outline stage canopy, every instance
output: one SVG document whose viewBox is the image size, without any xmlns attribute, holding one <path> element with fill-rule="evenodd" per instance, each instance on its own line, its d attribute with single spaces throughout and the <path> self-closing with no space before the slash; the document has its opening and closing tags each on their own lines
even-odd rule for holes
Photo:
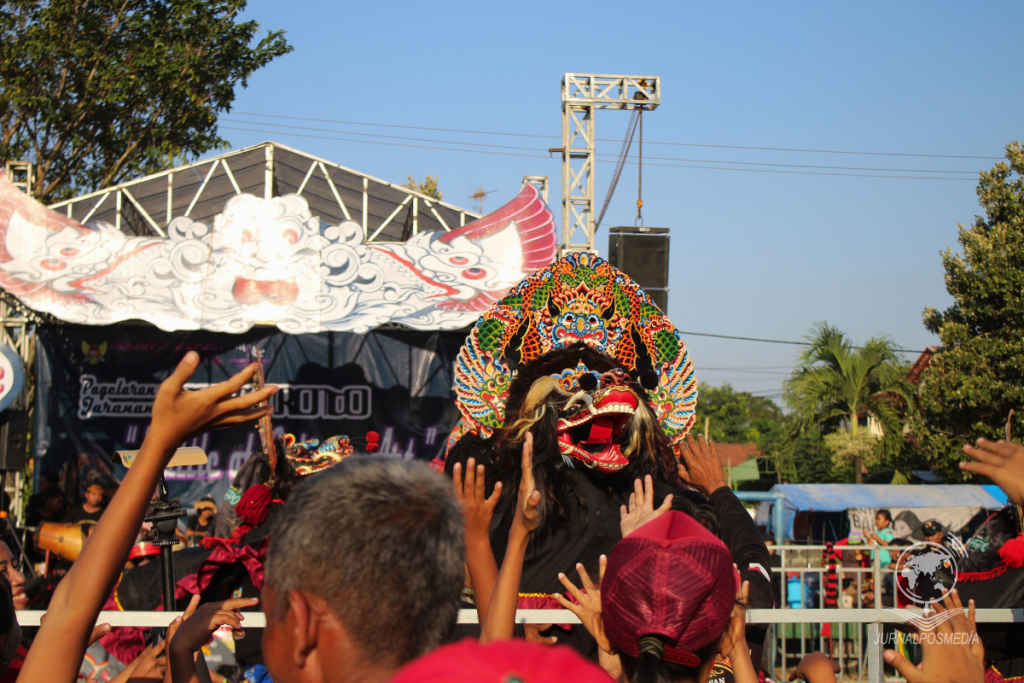
<svg viewBox="0 0 1024 683">
<path fill-rule="evenodd" d="M 462 329 L 518 282 L 556 258 L 558 247 L 553 217 L 535 185 L 526 185 L 508 204 L 482 218 L 451 205 L 274 143 L 265 143 L 44 207 L 4 180 L 0 181 L 0 285 L 33 309 L 72 323 L 99 325 L 142 319 L 166 331 L 189 330 L 241 333 L 256 325 L 273 325 L 290 334 L 335 331 L 364 332 L 391 323 L 422 331 Z"/>
</svg>

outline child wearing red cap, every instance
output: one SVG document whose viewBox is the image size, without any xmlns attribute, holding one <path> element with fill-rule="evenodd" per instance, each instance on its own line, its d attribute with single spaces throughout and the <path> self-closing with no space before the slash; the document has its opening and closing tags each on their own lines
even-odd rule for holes
<svg viewBox="0 0 1024 683">
<path fill-rule="evenodd" d="M 757 679 L 744 636 L 743 593 L 728 547 L 689 516 L 672 510 L 643 525 L 616 544 L 607 560 L 601 559 L 602 575 L 599 589 L 593 585 L 583 568 L 579 567 L 586 593 L 581 592 L 563 576 L 559 577 L 579 604 L 564 600 L 563 605 L 575 613 L 596 638 L 602 652 L 602 664 L 611 672 L 615 672 L 617 654 L 623 679 L 630 683 L 707 682 L 716 658 L 730 658 L 737 683 L 751 683 Z"/>
</svg>

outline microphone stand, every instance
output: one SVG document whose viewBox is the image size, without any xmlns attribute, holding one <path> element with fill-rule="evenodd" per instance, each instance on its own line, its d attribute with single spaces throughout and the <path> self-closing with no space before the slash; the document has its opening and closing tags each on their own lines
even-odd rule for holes
<svg viewBox="0 0 1024 683">
<path fill-rule="evenodd" d="M 162 474 L 158 483 L 158 498 L 150 503 L 144 521 L 152 523 L 155 537 L 153 544 L 160 548 L 163 602 L 164 610 L 168 615 L 176 611 L 175 587 L 172 549 L 178 542 L 176 534 L 178 520 L 186 516 L 178 499 L 168 499 L 168 492 L 164 476 Z M 196 663 L 197 675 L 201 683 L 212 683 L 205 657 L 200 650 Z"/>
</svg>

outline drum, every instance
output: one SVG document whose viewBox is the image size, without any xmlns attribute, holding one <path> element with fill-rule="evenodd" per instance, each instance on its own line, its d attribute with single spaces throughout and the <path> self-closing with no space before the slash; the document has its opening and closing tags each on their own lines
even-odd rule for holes
<svg viewBox="0 0 1024 683">
<path fill-rule="evenodd" d="M 36 533 L 36 544 L 39 549 L 48 550 L 66 560 L 73 561 L 78 557 L 95 523 L 84 523 L 80 524 L 72 523 L 43 522 L 39 527 Z"/>
</svg>

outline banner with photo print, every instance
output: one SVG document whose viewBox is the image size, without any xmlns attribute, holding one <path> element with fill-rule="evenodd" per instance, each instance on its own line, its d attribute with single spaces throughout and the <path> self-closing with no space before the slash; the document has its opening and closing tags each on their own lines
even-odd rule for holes
<svg viewBox="0 0 1024 683">
<path fill-rule="evenodd" d="M 106 467 L 116 450 L 137 449 L 144 438 L 156 389 L 189 349 L 198 352 L 203 360 L 187 388 L 197 389 L 225 380 L 251 362 L 253 348 L 262 352 L 266 381 L 281 388 L 273 398 L 275 434 L 293 433 L 299 440 L 324 439 L 341 434 L 351 437 L 359 454 L 369 430 L 380 434 L 380 453 L 407 459 L 429 460 L 443 453 L 447 437 L 459 418 L 453 394 L 453 361 L 466 335 L 462 332 L 375 331 L 367 334 L 331 332 L 295 336 L 264 328 L 237 335 L 202 332 L 163 332 L 149 327 L 120 325 L 107 327 L 62 326 L 40 327 L 36 364 L 36 399 L 34 453 L 36 479 L 43 472 L 61 473 L 64 484 L 80 490 L 91 477 L 112 475 L 119 480 L 125 472 L 122 466 Z M 187 507 L 206 494 L 220 502 L 242 462 L 261 445 L 254 425 L 213 430 L 186 444 L 203 448 L 209 456 L 208 465 L 167 469 L 169 492 Z"/>
</svg>

